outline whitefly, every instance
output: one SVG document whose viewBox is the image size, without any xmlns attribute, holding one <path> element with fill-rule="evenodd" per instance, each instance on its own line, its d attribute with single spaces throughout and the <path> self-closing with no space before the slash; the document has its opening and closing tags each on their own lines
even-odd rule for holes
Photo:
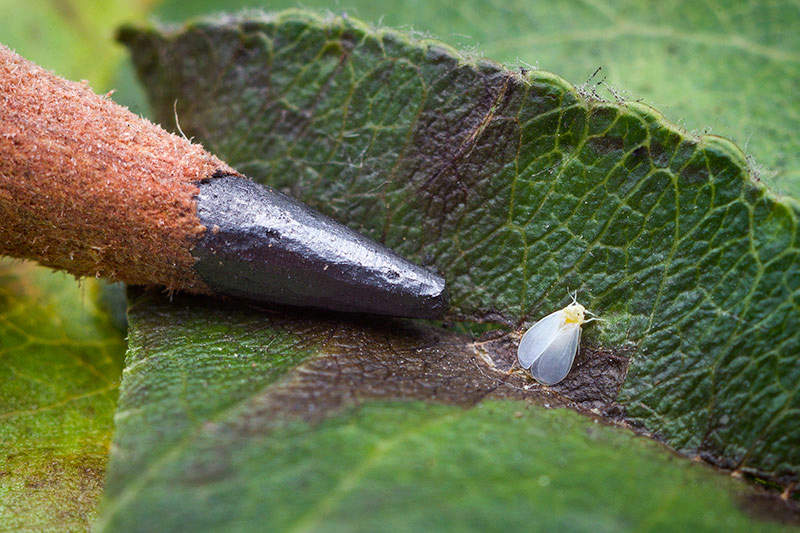
<svg viewBox="0 0 800 533">
<path fill-rule="evenodd" d="M 578 302 L 573 295 L 573 301 L 565 307 L 548 315 L 535 323 L 523 336 L 518 348 L 518 360 L 523 369 L 529 370 L 533 378 L 546 385 L 555 385 L 566 377 L 571 369 L 580 343 L 582 325 L 597 319 L 593 318 L 585 319 L 586 315 L 594 315 Z"/>
</svg>

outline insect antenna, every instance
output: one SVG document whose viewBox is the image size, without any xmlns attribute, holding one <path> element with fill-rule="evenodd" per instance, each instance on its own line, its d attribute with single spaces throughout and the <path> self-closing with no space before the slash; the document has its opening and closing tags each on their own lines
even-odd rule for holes
<svg viewBox="0 0 800 533">
<path fill-rule="evenodd" d="M 572 300 L 572 304 L 576 304 L 577 302 L 577 294 L 578 290 L 577 289 L 573 292 L 572 292 L 568 289 L 567 288 L 568 296 L 570 296 Z"/>
</svg>

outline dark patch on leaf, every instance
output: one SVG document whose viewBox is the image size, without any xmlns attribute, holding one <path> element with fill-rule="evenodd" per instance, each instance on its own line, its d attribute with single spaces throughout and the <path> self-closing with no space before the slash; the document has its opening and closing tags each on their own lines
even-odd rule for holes
<svg viewBox="0 0 800 533">
<path fill-rule="evenodd" d="M 668 167 L 670 154 L 668 154 L 663 144 L 657 140 L 653 140 L 648 147 L 649 152 L 649 156 L 655 166 L 662 168 Z"/>
<path fill-rule="evenodd" d="M 789 499 L 784 499 L 779 496 L 777 492 L 764 490 L 762 489 L 751 492 L 744 493 L 739 496 L 739 503 L 741 507 L 754 516 L 761 520 L 794 526 L 800 526 L 800 501 Z"/>
<path fill-rule="evenodd" d="M 622 151 L 626 146 L 623 138 L 611 135 L 604 135 L 602 136 L 589 138 L 588 143 L 598 154 L 607 155 Z"/>
<path fill-rule="evenodd" d="M 422 400 L 471 407 L 485 399 L 505 398 L 531 401 L 551 407 L 570 407 L 622 422 L 623 409 L 614 401 L 627 369 L 627 353 L 583 346 L 570 374 L 562 383 L 551 387 L 540 385 L 519 367 L 509 372 L 516 357 L 517 335 L 504 334 L 495 340 L 474 341 L 471 337 L 416 321 L 343 315 L 285 309 L 276 312 L 233 300 L 221 305 L 216 299 L 176 295 L 170 303 L 166 297 L 152 291 L 136 297 L 132 313 L 134 323 L 133 338 L 138 337 L 142 324 L 151 320 L 139 312 L 157 315 L 172 309 L 182 309 L 189 323 L 203 316 L 242 315 L 242 306 L 251 308 L 249 322 L 259 323 L 266 333 L 262 341 L 268 358 L 271 335 L 280 330 L 282 336 L 304 346 L 310 355 L 282 379 L 251 398 L 242 430 L 259 432 L 274 426 L 275 421 L 296 417 L 308 421 L 319 421 L 346 407 L 368 400 Z M 194 465 L 188 475 L 192 480 L 224 474 L 226 460 Z M 160 351 L 182 336 L 181 328 L 160 330 L 157 345 L 140 343 L 147 354 Z M 230 348 L 240 354 L 246 347 L 236 348 L 236 337 L 232 337 Z M 227 352 L 220 354 L 221 362 L 229 359 Z"/>
</svg>

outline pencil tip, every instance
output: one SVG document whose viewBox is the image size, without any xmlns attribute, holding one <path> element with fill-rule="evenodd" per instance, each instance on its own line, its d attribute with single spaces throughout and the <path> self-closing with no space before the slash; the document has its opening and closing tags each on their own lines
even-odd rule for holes
<svg viewBox="0 0 800 533">
<path fill-rule="evenodd" d="M 205 181 L 199 185 L 198 216 L 207 229 L 192 251 L 196 259 L 195 270 L 211 289 L 217 292 L 251 299 L 298 306 L 309 306 L 334 310 L 419 318 L 438 318 L 445 312 L 449 302 L 444 278 L 406 260 L 387 248 L 283 194 L 238 176 L 224 176 Z"/>
<path fill-rule="evenodd" d="M 422 318 L 437 318 L 442 316 L 449 306 L 449 297 L 444 279 L 428 270 L 401 259 L 405 264 L 405 272 L 389 280 L 388 286 L 393 287 L 390 291 L 394 309 L 392 313 L 383 313 L 399 316 Z"/>
</svg>

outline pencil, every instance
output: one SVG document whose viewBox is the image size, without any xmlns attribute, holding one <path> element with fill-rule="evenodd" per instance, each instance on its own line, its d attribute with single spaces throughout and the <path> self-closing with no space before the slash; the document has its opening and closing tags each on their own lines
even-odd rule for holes
<svg viewBox="0 0 800 533">
<path fill-rule="evenodd" d="M 171 290 L 233 296 L 288 305 L 419 318 L 439 318 L 448 306 L 445 279 L 400 257 L 389 249 L 273 189 L 256 184 L 201 147 L 169 132 L 90 90 L 87 85 L 62 79 L 0 45 L 0 254 L 27 259 L 80 276 L 94 276 L 137 285 L 161 285 Z"/>
</svg>

